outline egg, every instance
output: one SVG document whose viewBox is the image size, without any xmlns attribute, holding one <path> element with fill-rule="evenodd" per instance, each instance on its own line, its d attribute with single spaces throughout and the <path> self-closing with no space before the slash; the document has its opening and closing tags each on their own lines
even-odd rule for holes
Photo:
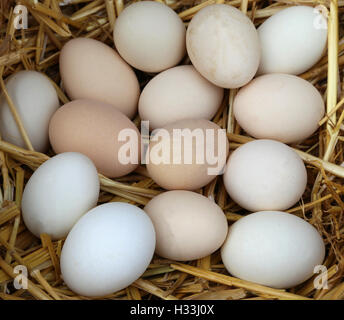
<svg viewBox="0 0 344 320">
<path fill-rule="evenodd" d="M 141 119 L 149 122 L 149 127 L 152 129 L 160 128 L 169 123 L 188 118 L 200 118 L 209 120 L 214 116 L 222 101 L 224 92 L 222 88 L 217 87 L 208 81 L 197 72 L 193 66 L 189 65 L 184 65 L 169 69 L 155 76 L 145 87 L 139 99 L 139 114 Z"/>
<path fill-rule="evenodd" d="M 91 99 L 106 103 L 111 104 L 130 118 L 136 114 L 140 90 L 137 78 L 131 67 L 121 58 L 117 52 L 107 45 L 99 41 L 88 38 L 76 38 L 67 42 L 63 47 L 60 54 L 60 72 L 64 88 L 71 99 Z"/>
<path fill-rule="evenodd" d="M 151 219 L 154 225 L 156 233 L 156 253 L 162 257 L 173 260 L 182 261 L 188 261 L 202 258 L 211 254 L 221 247 L 226 237 L 228 229 L 227 220 L 221 208 L 212 200 L 204 196 L 194 192 L 181 190 L 175 190 L 162 193 L 154 197 L 143 209 Z"/>
<path fill-rule="evenodd" d="M 68 103 L 61 107 L 53 116 L 49 125 L 49 136 L 53 149 L 56 153 L 71 152 L 79 152 L 89 157 L 95 164 L 99 172 L 111 178 L 123 176 L 131 172 L 136 169 L 139 163 L 140 155 L 140 133 L 134 124 L 123 114 L 111 105 L 93 100 L 80 99 Z"/>
<path fill-rule="evenodd" d="M 299 155 L 288 146 L 280 142 L 269 140 L 256 140 L 247 143 L 241 146 L 232 153 L 229 157 L 223 177 L 226 190 L 232 199 L 242 207 L 250 211 L 277 210 L 284 210 L 294 205 L 301 197 L 305 190 L 307 182 L 307 174 L 305 166 Z"/>
<path fill-rule="evenodd" d="M 217 175 L 221 174 L 225 165 L 229 147 L 226 131 L 213 122 L 203 119 L 185 119 L 167 125 L 154 131 L 145 157 L 148 173 L 153 180 L 159 185 L 165 189 L 170 190 L 195 190 L 204 186 L 211 182 Z"/>
<path fill-rule="evenodd" d="M 104 296 L 115 292 L 127 287 L 142 275 L 151 261 L 155 248 L 155 233 L 153 225 L 150 219 L 143 210 L 130 204 L 113 202 L 101 205 L 91 210 L 83 216 L 71 230 L 64 244 L 61 254 L 61 270 L 63 279 L 69 288 L 79 295 L 95 297 Z"/>
<path fill-rule="evenodd" d="M 96 205 L 98 200 L 99 192 L 99 181 L 97 171 L 91 160 L 82 154 L 73 152 L 67 152 L 55 156 L 43 163 L 33 174 L 28 181 L 23 192 L 22 203 L 22 213 L 25 225 L 32 233 L 38 237 L 43 233 L 50 235 L 55 240 L 64 238 L 79 218 Z"/>
<path fill-rule="evenodd" d="M 41 73 L 34 71 L 19 71 L 7 78 L 5 83 L 7 91 L 14 104 L 31 143 L 35 151 L 46 152 L 49 147 L 48 128 L 50 119 L 59 106 L 59 101 L 57 93 L 53 85 L 47 77 Z M 0 132 L 3 140 L 23 148 L 27 147 L 22 137 L 3 92 L 0 98 Z"/>
<path fill-rule="evenodd" d="M 194 15 L 187 29 L 186 40 L 187 51 L 191 61 L 195 67 L 204 77 L 217 86 L 225 88 L 238 88 L 248 83 L 254 76 L 258 68 L 260 59 L 260 45 L 257 31 L 248 17 L 239 10 L 227 4 L 216 4 L 207 6 Z"/>
<path fill-rule="evenodd" d="M 221 253 L 222 259 L 225 266 L 229 273 L 241 279 L 276 288 L 288 288 L 293 287 L 309 279 L 314 273 L 314 267 L 322 264 L 325 254 L 325 247 L 322 238 L 316 229 L 310 224 L 304 220 L 294 215 L 282 212 L 270 211 L 260 211 L 241 218 L 230 227 L 227 238 L 222 248 Z"/>
<path fill-rule="evenodd" d="M 261 59 L 258 72 L 259 74 L 276 73 L 286 73 L 298 75 L 308 70 L 320 59 L 326 48 L 327 36 L 327 20 L 323 13 L 315 8 L 307 6 L 292 6 L 278 12 L 270 17 L 258 27 L 258 32 L 261 45 Z"/>
<path fill-rule="evenodd" d="M 268 74 L 256 78 L 247 85 L 240 89 L 234 100 L 233 112 L 236 119 L 239 124 L 247 133 L 256 138 L 278 140 L 285 143 L 297 143 L 311 136 L 319 127 L 319 121 L 323 118 L 325 111 L 324 102 L 320 93 L 311 83 L 297 76 L 285 74 Z"/>
<path fill-rule="evenodd" d="M 177 65 L 186 53 L 185 44 L 185 35 L 186 31 L 183 23 L 175 11 L 160 2 L 150 1 L 140 1 L 129 5 L 121 12 L 115 23 L 114 30 L 114 41 L 116 48 L 120 54 L 131 66 L 142 71 L 154 73 L 159 72 Z"/>
</svg>

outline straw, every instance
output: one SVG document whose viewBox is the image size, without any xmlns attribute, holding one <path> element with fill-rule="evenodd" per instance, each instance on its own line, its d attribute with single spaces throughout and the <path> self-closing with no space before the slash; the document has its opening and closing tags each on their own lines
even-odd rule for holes
<svg viewBox="0 0 344 320">
<path fill-rule="evenodd" d="M 185 272 L 193 275 L 199 277 L 222 284 L 239 287 L 248 290 L 261 294 L 267 295 L 274 298 L 284 300 L 308 300 L 307 298 L 283 291 L 263 286 L 243 280 L 209 271 L 202 270 L 202 269 L 182 264 L 172 264 L 171 267 L 177 270 Z"/>
</svg>

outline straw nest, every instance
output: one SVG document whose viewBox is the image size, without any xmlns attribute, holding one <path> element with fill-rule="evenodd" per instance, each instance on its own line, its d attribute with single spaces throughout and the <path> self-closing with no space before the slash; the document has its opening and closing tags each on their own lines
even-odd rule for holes
<svg viewBox="0 0 344 320">
<path fill-rule="evenodd" d="M 309 177 L 307 190 L 299 204 L 287 211 L 303 218 L 315 226 L 323 236 L 327 249 L 325 264 L 328 270 L 328 289 L 314 289 L 313 278 L 301 285 L 288 291 L 273 289 L 231 277 L 225 270 L 218 252 L 197 261 L 182 264 L 155 256 L 145 274 L 131 286 L 102 299 L 223 299 L 344 299 L 344 202 L 343 198 L 344 188 L 342 184 L 344 176 L 344 138 L 341 134 L 344 127 L 344 81 L 343 77 L 344 51 L 344 0 L 302 0 L 298 1 L 292 0 L 209 0 L 200 2 L 192 0 L 157 0 L 165 3 L 175 10 L 187 25 L 194 14 L 204 6 L 215 3 L 227 3 L 241 9 L 258 25 L 268 17 L 280 10 L 294 4 L 315 5 L 322 4 L 329 12 L 328 49 L 323 58 L 311 69 L 301 76 L 315 85 L 322 94 L 327 106 L 327 114 L 321 122 L 320 130 L 301 145 L 293 146 L 306 163 Z M 32 69 L 45 73 L 56 87 L 61 103 L 66 103 L 68 99 L 61 88 L 58 67 L 59 53 L 64 43 L 74 37 L 80 36 L 94 38 L 113 46 L 112 29 L 117 16 L 122 11 L 125 4 L 123 0 L 43 0 L 39 2 L 34 0 L 0 0 L 0 86 L 6 95 L 3 78 L 22 69 Z M 9 103 L 27 145 L 25 150 L 0 140 L 1 191 L 0 196 L 0 298 L 8 300 L 19 299 L 63 299 L 76 300 L 89 298 L 76 295 L 68 289 L 61 278 L 59 261 L 63 240 L 54 242 L 46 235 L 36 238 L 25 228 L 20 215 L 21 195 L 26 182 L 34 170 L 54 153 L 42 154 L 34 151 L 19 118 L 14 105 Z M 146 175 L 146 170 L 142 167 L 135 172 L 123 178 L 112 180 L 100 175 L 101 191 L 99 203 L 114 201 L 127 202 L 141 207 L 162 190 Z M 250 140 L 239 128 L 232 116 L 232 102 L 237 90 L 231 90 L 227 93 L 221 108 L 213 120 L 227 130 L 232 149 Z M 248 213 L 230 200 L 224 188 L 220 177 L 198 192 L 213 198 L 224 211 L 230 225 Z M 16 4 L 24 4 L 29 10 L 29 28 L 25 30 L 14 30 L 12 21 L 15 17 L 13 11 Z M 17 276 L 14 269 L 18 264 L 27 266 L 28 272 L 28 290 L 14 289 L 13 278 Z M 147 76 L 141 75 L 142 86 L 148 81 Z"/>
</svg>

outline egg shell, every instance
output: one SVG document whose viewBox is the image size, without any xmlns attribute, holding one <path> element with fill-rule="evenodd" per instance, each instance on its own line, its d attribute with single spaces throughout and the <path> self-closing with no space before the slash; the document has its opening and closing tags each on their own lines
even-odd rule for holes
<svg viewBox="0 0 344 320">
<path fill-rule="evenodd" d="M 233 107 L 234 115 L 239 124 L 247 133 L 256 138 L 272 139 L 287 143 L 297 143 L 311 136 L 319 127 L 318 122 L 323 118 L 325 111 L 324 102 L 318 90 L 309 82 L 297 76 L 285 74 L 268 74 L 256 78 L 243 88 L 241 88 L 235 98 Z"/>
<path fill-rule="evenodd" d="M 282 212 L 266 211 L 251 214 L 242 218 L 236 222 L 230 227 L 227 238 L 222 248 L 221 253 L 223 262 L 229 273 L 238 278 L 271 287 L 278 288 L 288 288 L 293 287 L 309 279 L 314 273 L 314 267 L 322 264 L 325 254 L 325 247 L 322 238 L 316 229 L 310 224 L 304 220 L 294 215 Z"/>
<path fill-rule="evenodd" d="M 282 143 L 271 140 L 257 140 L 247 143 L 241 146 L 230 155 L 223 177 L 226 190 L 232 199 L 242 207 L 250 211 L 277 210 L 284 210 L 294 205 L 301 197 L 305 190 L 307 182 L 307 172 L 303 162 L 296 152 L 288 146 Z"/>
<path fill-rule="evenodd" d="M 327 36 L 327 19 L 318 9 L 307 6 L 292 6 L 276 13 L 263 22 L 258 29 L 258 32 L 261 45 L 261 56 L 260 65 L 258 71 L 259 74 L 275 73 L 286 73 L 298 75 L 308 70 L 320 59 L 326 48 Z"/>
<path fill-rule="evenodd" d="M 155 233 L 153 225 L 150 219 L 143 210 L 130 204 L 114 202 L 101 205 L 91 210 L 80 219 L 70 232 L 64 244 L 61 254 L 61 270 L 63 279 L 69 288 L 80 295 L 95 297 L 104 296 L 120 290 L 130 285 L 142 275 L 151 261 L 155 248 Z"/>
<path fill-rule="evenodd" d="M 222 101 L 224 92 L 222 88 L 217 87 L 208 81 L 197 72 L 193 66 L 189 65 L 184 65 L 169 69 L 155 76 L 145 87 L 139 99 L 139 114 L 141 119 L 148 121 L 151 129 L 155 129 L 176 121 L 191 118 L 201 118 L 210 120 L 214 116 Z"/>
<path fill-rule="evenodd" d="M 202 258 L 211 254 L 221 247 L 226 237 L 228 229 L 227 220 L 222 210 L 215 202 L 200 194 L 189 191 L 176 190 L 162 193 L 150 200 L 144 209 L 151 219 L 154 225 L 156 233 L 156 253 L 162 257 L 173 260 L 182 261 L 188 261 Z"/>
<path fill-rule="evenodd" d="M 99 172 L 109 177 L 118 177 L 123 176 L 131 172 L 137 168 L 140 157 L 140 134 L 137 128 L 127 117 L 112 106 L 98 101 L 81 99 L 70 102 L 61 107 L 54 115 L 51 120 L 49 127 L 49 134 L 52 147 L 56 153 L 68 152 L 69 151 L 79 152 L 89 157 L 95 164 Z M 131 149 L 129 156 L 134 156 L 126 162 L 125 156 L 127 155 L 126 146 Z M 124 134 L 128 132 L 131 136 L 127 142 Z"/>
<path fill-rule="evenodd" d="M 161 3 L 153 1 L 141 1 L 129 5 L 124 9 L 116 20 L 114 28 L 114 40 L 116 48 L 122 57 L 132 66 L 142 71 L 149 72 L 159 72 L 177 65 L 186 53 L 185 44 L 185 35 L 186 31 L 182 21 L 174 10 Z"/>
<path fill-rule="evenodd" d="M 23 192 L 22 205 L 22 213 L 25 224 L 30 231 L 38 237 L 43 233 L 47 233 L 55 240 L 64 238 L 79 218 L 97 204 L 99 193 L 99 180 L 96 168 L 90 159 L 79 153 L 69 152 L 57 155 L 43 163 L 33 174 L 28 181 Z"/>
<path fill-rule="evenodd" d="M 76 38 L 67 42 L 63 47 L 60 54 L 60 72 L 64 87 L 68 95 L 72 100 L 79 99 L 89 99 L 96 100 L 113 105 L 119 110 L 131 118 L 136 114 L 140 90 L 137 78 L 133 70 L 119 55 L 116 51 L 107 45 L 97 40 L 86 38 Z"/>
<path fill-rule="evenodd" d="M 239 10 L 227 4 L 215 4 L 207 6 L 199 11 L 192 19 L 188 27 L 186 37 L 187 52 L 193 65 L 201 74 L 211 82 L 220 87 L 227 88 L 238 88 L 248 83 L 254 76 L 258 68 L 260 59 L 260 45 L 257 31 L 249 18 Z"/>
<path fill-rule="evenodd" d="M 53 85 L 47 77 L 41 73 L 34 71 L 19 71 L 6 79 L 6 89 L 14 104 L 33 147 L 35 151 L 46 152 L 49 146 L 48 127 L 50 119 L 59 106 L 58 96 Z M 3 92 L 0 98 L 0 131 L 3 140 L 23 148 L 27 148 L 16 123 Z"/>
<path fill-rule="evenodd" d="M 195 190 L 204 186 L 211 182 L 217 175 L 222 173 L 226 160 L 228 154 L 229 146 L 228 140 L 224 131 L 220 132 L 221 128 L 213 122 L 203 119 L 185 119 L 167 125 L 162 128 L 155 131 L 155 138 L 151 139 L 146 157 L 146 167 L 151 178 L 159 185 L 165 189 L 170 190 Z M 207 158 L 210 153 L 219 160 L 213 165 L 208 157 Z M 180 137 L 175 132 L 181 132 Z M 209 132 L 214 136 L 208 135 Z"/>
</svg>

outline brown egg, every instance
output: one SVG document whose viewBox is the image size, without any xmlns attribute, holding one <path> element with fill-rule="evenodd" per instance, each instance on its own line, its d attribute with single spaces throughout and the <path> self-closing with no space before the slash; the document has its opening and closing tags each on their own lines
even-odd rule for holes
<svg viewBox="0 0 344 320">
<path fill-rule="evenodd" d="M 256 78 L 247 85 L 240 89 L 234 100 L 234 115 L 239 124 L 247 133 L 256 138 L 277 140 L 286 143 L 297 143 L 311 136 L 319 127 L 318 123 L 322 118 L 325 112 L 324 102 L 320 93 L 311 83 L 299 77 L 293 75 L 276 73 L 264 75 Z"/>
<path fill-rule="evenodd" d="M 131 118 L 136 114 L 140 90 L 138 80 L 133 70 L 119 55 L 115 50 L 103 43 L 94 39 L 82 38 L 77 38 L 67 42 L 61 50 L 60 59 L 60 71 L 63 84 L 68 95 L 72 99 L 91 99 L 101 101 L 112 105 Z"/>
<path fill-rule="evenodd" d="M 146 156 L 147 169 L 150 176 L 157 184 L 166 189 L 171 190 L 181 189 L 188 190 L 195 190 L 204 186 L 210 182 L 218 175 L 222 173 L 228 153 L 229 146 L 225 130 L 209 120 L 201 119 L 185 119 L 167 125 L 164 127 L 153 132 Z"/>
<path fill-rule="evenodd" d="M 215 202 L 200 194 L 190 191 L 176 190 L 162 193 L 155 197 L 145 206 L 144 210 L 149 216 L 153 222 L 156 233 L 156 253 L 165 258 L 180 261 L 187 261 L 202 258 L 211 254 L 217 250 L 224 243 L 228 230 L 228 226 L 226 218 L 222 210 Z"/>
<path fill-rule="evenodd" d="M 56 153 L 69 152 L 79 152 L 87 156 L 93 161 L 99 172 L 111 178 L 118 177 L 125 175 L 136 169 L 140 153 L 140 133 L 134 124 L 123 114 L 116 109 L 111 105 L 92 100 L 81 99 L 70 102 L 59 108 L 50 121 L 49 130 L 49 136 L 52 147 Z"/>
</svg>

